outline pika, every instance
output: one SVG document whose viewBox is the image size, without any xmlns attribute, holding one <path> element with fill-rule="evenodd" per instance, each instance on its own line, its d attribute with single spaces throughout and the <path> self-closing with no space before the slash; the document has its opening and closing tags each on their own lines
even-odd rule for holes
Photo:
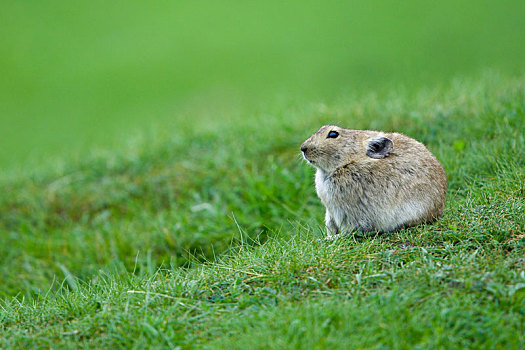
<svg viewBox="0 0 525 350">
<path fill-rule="evenodd" d="M 333 125 L 327 125 L 322 127 L 301 145 L 302 154 L 306 161 L 316 168 L 315 181 L 316 192 L 326 208 L 325 222 L 329 237 L 345 232 L 356 230 L 367 232 L 371 231 L 386 232 L 433 221 L 441 215 L 444 209 L 447 187 L 446 175 L 443 167 L 433 154 L 421 143 L 400 133 L 385 133 L 377 131 L 344 129 Z"/>
</svg>

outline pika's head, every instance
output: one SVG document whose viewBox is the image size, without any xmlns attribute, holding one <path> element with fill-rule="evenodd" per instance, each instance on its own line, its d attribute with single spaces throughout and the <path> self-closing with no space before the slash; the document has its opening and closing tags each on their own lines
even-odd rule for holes
<svg viewBox="0 0 525 350">
<path fill-rule="evenodd" d="M 385 136 L 380 132 L 355 130 L 341 128 L 333 125 L 324 125 L 301 145 L 301 150 L 305 159 L 312 165 L 317 168 L 329 173 L 349 163 L 388 157 L 393 149 L 393 141 Z"/>
</svg>

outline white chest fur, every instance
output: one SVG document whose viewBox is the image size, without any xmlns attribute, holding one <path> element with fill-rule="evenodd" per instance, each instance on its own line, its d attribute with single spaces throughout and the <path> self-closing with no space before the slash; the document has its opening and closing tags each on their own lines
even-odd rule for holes
<svg viewBox="0 0 525 350">
<path fill-rule="evenodd" d="M 328 228 L 333 231 L 339 231 L 343 226 L 346 216 L 344 208 L 337 204 L 340 200 L 334 198 L 337 191 L 334 189 L 334 185 L 327 179 L 327 175 L 322 170 L 318 169 L 315 176 L 316 191 L 319 197 L 326 208 L 325 223 Z"/>
</svg>

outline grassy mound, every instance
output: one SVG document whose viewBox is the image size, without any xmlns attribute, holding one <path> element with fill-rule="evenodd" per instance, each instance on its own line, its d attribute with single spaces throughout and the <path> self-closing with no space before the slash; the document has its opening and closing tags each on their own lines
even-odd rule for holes
<svg viewBox="0 0 525 350">
<path fill-rule="evenodd" d="M 489 75 L 480 79 L 456 80 L 443 87 L 411 93 L 397 90 L 382 94 L 343 95 L 329 100 L 307 101 L 279 99 L 260 112 L 245 111 L 225 121 L 200 120 L 175 130 L 161 130 L 137 140 L 127 148 L 108 151 L 6 175 L 0 181 L 0 347 L 120 347 L 299 348 L 400 347 L 517 348 L 524 347 L 525 279 L 525 85 L 522 80 Z M 300 160 L 298 147 L 320 124 L 335 123 L 345 127 L 400 131 L 425 143 L 444 165 L 449 181 L 449 194 L 444 216 L 437 223 L 377 236 L 356 236 L 331 242 L 323 241 L 322 209 L 313 187 L 313 170 Z"/>
</svg>

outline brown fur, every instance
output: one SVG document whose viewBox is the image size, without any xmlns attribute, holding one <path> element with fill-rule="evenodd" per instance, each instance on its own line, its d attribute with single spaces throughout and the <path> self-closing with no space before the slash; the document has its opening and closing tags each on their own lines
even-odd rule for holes
<svg viewBox="0 0 525 350">
<path fill-rule="evenodd" d="M 447 188 L 446 174 L 441 164 L 422 143 L 399 133 L 384 133 L 376 131 L 344 129 L 336 126 L 328 125 L 322 127 L 301 145 L 301 149 L 306 160 L 317 169 L 315 182 L 317 193 L 326 209 L 325 221 L 330 235 L 349 230 L 374 231 L 391 231 L 399 228 L 433 221 L 443 213 Z M 337 137 L 327 137 L 331 131 L 338 133 Z"/>
</svg>

